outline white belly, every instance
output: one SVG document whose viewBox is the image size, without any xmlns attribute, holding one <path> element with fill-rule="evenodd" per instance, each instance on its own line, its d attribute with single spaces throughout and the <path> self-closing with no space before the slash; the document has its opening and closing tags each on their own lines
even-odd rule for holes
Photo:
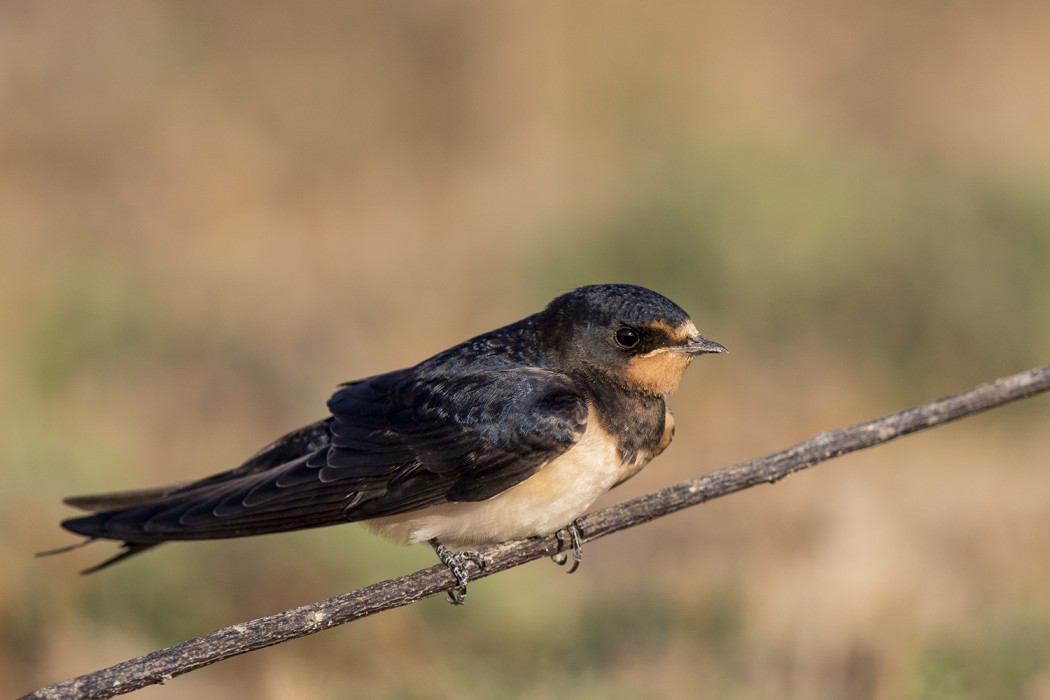
<svg viewBox="0 0 1050 700">
<path fill-rule="evenodd" d="M 623 465 L 614 441 L 600 428 L 592 413 L 585 434 L 570 450 L 542 467 L 538 472 L 524 481 L 484 501 L 448 503 L 418 511 L 380 518 L 367 522 L 373 530 L 400 543 L 407 544 L 423 542 L 433 539 L 452 546 L 488 544 L 540 535 L 549 535 L 566 526 L 585 512 L 600 496 L 641 466 L 636 464 Z"/>
</svg>

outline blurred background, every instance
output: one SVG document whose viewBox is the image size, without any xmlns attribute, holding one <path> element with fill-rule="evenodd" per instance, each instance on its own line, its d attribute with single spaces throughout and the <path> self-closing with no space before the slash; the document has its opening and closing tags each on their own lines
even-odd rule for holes
<svg viewBox="0 0 1050 700">
<path fill-rule="evenodd" d="M 646 285 L 676 300 L 730 355 L 700 359 L 672 400 L 679 433 L 668 453 L 602 502 L 610 503 L 1050 360 L 1050 8 L 1043 2 L 727 3 L 175 2 L 81 4 L 11 0 L 0 5 L 0 469 L 0 692 L 8 697 L 214 630 L 434 564 L 428 547 L 397 548 L 354 526 L 229 542 L 169 545 L 93 577 L 76 574 L 114 551 L 106 544 L 39 561 L 32 553 L 75 541 L 58 527 L 65 496 L 200 477 L 235 465 L 278 434 L 321 417 L 335 383 L 414 363 L 458 341 L 532 313 L 557 294 L 586 283 L 617 281 Z M 1050 401 L 1045 396 L 831 463 L 589 545 L 577 575 L 542 561 L 472 585 L 469 604 L 456 610 L 439 598 L 198 671 L 135 697 L 200 698 L 1050 698 Z"/>
</svg>

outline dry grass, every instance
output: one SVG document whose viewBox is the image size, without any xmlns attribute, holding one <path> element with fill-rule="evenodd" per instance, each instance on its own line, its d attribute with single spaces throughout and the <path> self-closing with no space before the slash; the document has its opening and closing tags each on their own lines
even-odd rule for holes
<svg viewBox="0 0 1050 700">
<path fill-rule="evenodd" d="M 426 548 L 398 550 L 353 527 L 230 543 L 171 546 L 88 580 L 74 576 L 98 551 L 34 562 L 30 552 L 63 543 L 61 495 L 199 476 L 232 465 L 283 429 L 317 418 L 334 383 L 416 361 L 467 336 L 528 314 L 558 292 L 592 281 L 642 282 L 678 300 L 731 355 L 698 363 L 673 401 L 680 431 L 669 453 L 610 498 L 617 499 L 1046 360 L 1050 339 L 1050 218 L 1045 40 L 1050 14 L 1041 4 L 837 6 L 829 3 L 714 6 L 386 4 L 114 3 L 88 9 L 47 2 L 8 2 L 0 12 L 0 229 L 6 253 L 0 257 L 0 464 L 0 692 L 11 695 L 225 625 L 431 564 Z M 592 545 L 577 576 L 537 564 L 479 584 L 462 611 L 436 600 L 189 675 L 142 697 L 385 697 L 1050 698 L 1049 409 L 1043 398 L 867 453 Z"/>
</svg>

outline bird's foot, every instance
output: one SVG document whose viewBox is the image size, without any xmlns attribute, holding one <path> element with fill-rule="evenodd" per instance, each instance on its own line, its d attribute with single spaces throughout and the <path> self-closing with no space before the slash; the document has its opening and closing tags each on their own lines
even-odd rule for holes
<svg viewBox="0 0 1050 700">
<path fill-rule="evenodd" d="M 579 525 L 579 521 L 577 520 L 571 523 L 565 528 L 556 533 L 559 545 L 559 552 L 552 556 L 552 560 L 558 565 L 563 566 L 568 562 L 568 556 L 567 552 L 562 551 L 568 542 L 572 549 L 572 557 L 573 561 L 567 573 L 571 574 L 577 570 L 582 560 L 582 546 L 581 542 L 582 534 L 582 530 Z"/>
<path fill-rule="evenodd" d="M 467 593 L 467 584 L 469 580 L 469 574 L 466 562 L 472 562 L 482 571 L 485 567 L 485 562 L 482 556 L 476 551 L 470 551 L 454 552 L 443 545 L 436 538 L 428 541 L 441 562 L 453 574 L 458 584 L 447 591 L 448 601 L 454 605 L 460 605 L 464 603 Z"/>
</svg>

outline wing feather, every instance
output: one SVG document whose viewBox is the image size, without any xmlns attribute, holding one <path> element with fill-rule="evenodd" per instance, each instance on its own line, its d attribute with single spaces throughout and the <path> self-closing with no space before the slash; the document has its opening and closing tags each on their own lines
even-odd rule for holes
<svg viewBox="0 0 1050 700">
<path fill-rule="evenodd" d="M 121 539 L 128 543 L 154 543 L 167 540 L 223 538 L 314 527 L 397 514 L 456 500 L 484 500 L 525 479 L 576 442 L 586 427 L 587 406 L 568 377 L 540 369 L 511 366 L 454 376 L 420 376 L 414 369 L 391 373 L 341 386 L 328 403 L 332 416 L 279 439 L 234 470 L 185 485 L 155 491 L 157 497 L 127 500 L 128 505 L 63 522 L 67 529 L 95 538 Z M 111 502 L 120 503 L 119 494 L 108 494 Z"/>
</svg>

